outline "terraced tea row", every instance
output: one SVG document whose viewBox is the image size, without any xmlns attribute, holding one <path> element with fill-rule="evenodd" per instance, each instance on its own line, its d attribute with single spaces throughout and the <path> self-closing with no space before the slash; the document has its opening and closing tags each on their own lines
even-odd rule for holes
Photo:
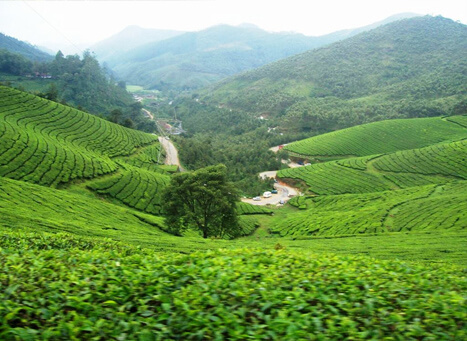
<svg viewBox="0 0 467 341">
<path fill-rule="evenodd" d="M 0 118 L 14 126 L 20 129 L 27 129 L 31 128 L 33 133 L 52 138 L 64 143 L 71 143 L 74 147 L 78 146 L 111 157 L 119 155 L 127 155 L 133 152 L 138 147 L 156 141 L 158 137 L 122 127 L 86 113 L 9 88 L 0 86 L 0 96 L 2 100 L 0 104 Z"/>
<path fill-rule="evenodd" d="M 0 86 L 0 176 L 26 181 L 48 186 L 56 186 L 76 178 L 91 178 L 115 171 L 118 165 L 109 158 L 114 156 L 130 154 L 139 147 L 153 142 L 158 139 L 154 136 L 124 128 L 83 112 L 15 90 Z"/>
<path fill-rule="evenodd" d="M 337 235 L 392 232 L 412 232 L 429 230 L 444 231 L 462 231 L 467 227 L 467 181 L 462 181 L 443 185 L 435 185 L 416 187 L 403 190 L 375 193 L 299 198 L 292 199 L 290 203 L 305 210 L 290 213 L 287 217 L 275 223 L 271 228 L 272 232 L 282 236 L 331 235 Z"/>
<path fill-rule="evenodd" d="M 149 239 L 164 234 L 156 225 L 156 221 L 160 227 L 164 227 L 162 218 L 151 217 L 153 224 L 143 222 L 141 218 L 145 214 L 115 205 L 107 203 L 101 200 L 64 191 L 0 177 L 0 227 L 14 230 L 29 231 L 67 232 L 79 235 L 114 238 L 114 239 L 125 240 Z"/>
<path fill-rule="evenodd" d="M 309 166 L 278 171 L 278 177 L 302 180 L 307 185 L 310 192 L 321 195 L 333 195 L 337 194 L 374 192 L 432 184 L 443 184 L 456 179 L 467 179 L 467 140 L 436 144 L 424 148 L 401 151 L 382 156 L 378 155 L 356 158 L 351 158 L 335 161 L 314 164 Z"/>
<path fill-rule="evenodd" d="M 335 161 L 330 162 L 314 164 L 310 166 L 280 170 L 277 174 L 278 177 L 285 178 L 297 179 L 305 182 L 311 192 L 322 195 L 375 192 L 391 189 L 392 184 L 387 181 L 381 176 L 368 173 L 340 165 Z"/>
<path fill-rule="evenodd" d="M 245 215 L 266 214 L 271 214 L 272 212 L 271 210 L 263 206 L 253 205 L 246 203 L 242 202 L 238 202 L 237 205 L 237 213 L 240 215 Z"/>
<path fill-rule="evenodd" d="M 444 119 L 439 117 L 431 118 L 404 119 L 383 121 L 357 126 L 317 136 L 292 143 L 284 147 L 288 151 L 306 156 L 314 157 L 363 156 L 393 152 L 401 150 L 420 148 L 439 142 L 456 140 L 467 137 L 467 129 L 461 126 L 465 119 L 461 116 Z"/>
<path fill-rule="evenodd" d="M 126 205 L 142 211 L 157 215 L 161 213 L 161 190 L 168 184 L 170 180 L 169 176 L 162 174 L 153 172 L 123 164 L 121 164 L 122 170 L 120 174 L 106 179 L 93 181 L 86 186 L 91 189 L 102 195 L 107 195 L 120 201 Z"/>
<path fill-rule="evenodd" d="M 54 187 L 61 183 L 67 182 L 75 178 L 91 178 L 114 171 L 118 166 L 107 157 L 78 147 L 74 147 L 68 144 L 62 144 L 51 138 L 37 135 L 29 129 L 18 129 L 7 122 L 0 120 L 0 130 L 4 131 L 0 139 L 0 176 Z"/>
<path fill-rule="evenodd" d="M 430 175 L 440 175 L 453 177 L 463 179 L 467 179 L 467 139 L 455 142 L 438 144 L 423 148 L 403 151 L 398 152 L 383 156 L 375 160 L 373 165 L 377 170 L 389 172 L 400 172 L 421 174 Z"/>
</svg>

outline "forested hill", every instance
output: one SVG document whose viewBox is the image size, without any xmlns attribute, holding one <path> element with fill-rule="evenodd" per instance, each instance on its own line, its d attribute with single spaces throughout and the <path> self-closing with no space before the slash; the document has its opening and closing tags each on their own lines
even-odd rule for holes
<svg viewBox="0 0 467 341">
<path fill-rule="evenodd" d="M 341 40 L 390 21 L 398 20 L 402 17 L 412 16 L 415 14 L 405 13 L 390 17 L 381 22 L 356 29 L 336 32 L 326 35 L 314 37 L 288 32 L 273 33 L 265 31 L 251 24 L 244 24 L 239 26 L 219 25 L 197 32 L 190 32 L 168 39 L 143 45 L 126 52 L 121 53 L 122 47 L 117 48 L 121 51 L 116 53 L 112 57 L 104 59 L 122 79 L 132 83 L 161 90 L 170 89 L 192 89 L 202 87 L 224 78 L 286 57 Z"/>
<path fill-rule="evenodd" d="M 32 61 L 43 62 L 50 61 L 54 58 L 50 55 L 42 51 L 36 47 L 28 43 L 19 40 L 1 33 L 0 34 L 0 50 L 2 49 L 6 50 L 10 52 L 16 53 L 21 55 Z"/>
<path fill-rule="evenodd" d="M 263 65 L 268 62 L 274 61 L 306 50 L 315 46 L 315 39 L 299 34 L 288 34 L 270 33 L 255 27 L 248 26 L 237 27 L 225 25 L 220 25 L 198 32 L 189 32 L 163 41 L 147 44 L 120 55 L 118 59 L 109 60 L 108 63 L 119 76 L 129 82 L 152 88 L 164 89 L 169 88 L 197 88 L 242 71 Z"/>
<path fill-rule="evenodd" d="M 253 113 L 257 115 L 266 114 L 271 119 L 280 117 L 279 125 L 295 131 L 313 131 L 322 132 L 386 118 L 432 116 L 443 114 L 456 114 L 465 112 L 467 93 L 467 65 L 464 60 L 467 53 L 467 26 L 442 17 L 425 16 L 398 21 L 334 44 L 285 59 L 221 82 L 204 93 L 202 100 L 208 103 Z"/>
</svg>

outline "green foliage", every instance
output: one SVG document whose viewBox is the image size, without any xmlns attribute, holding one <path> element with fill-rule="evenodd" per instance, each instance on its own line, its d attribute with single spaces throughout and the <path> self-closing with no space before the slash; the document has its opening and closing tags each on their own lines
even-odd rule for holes
<svg viewBox="0 0 467 341">
<path fill-rule="evenodd" d="M 131 95 L 124 89 L 115 84 L 113 80 L 108 78 L 100 66 L 97 60 L 89 52 L 85 52 L 82 59 L 77 55 L 64 57 L 60 51 L 49 66 L 50 71 L 53 77 L 57 79 L 57 84 L 60 91 L 60 99 L 77 106 L 79 105 L 86 110 L 94 114 L 102 114 L 107 113 L 116 108 L 118 108 L 130 115 L 130 106 L 133 102 Z"/>
<path fill-rule="evenodd" d="M 179 235 L 190 227 L 199 230 L 204 238 L 212 236 L 217 237 L 236 237 L 240 235 L 236 210 L 236 203 L 238 200 L 238 195 L 234 187 L 227 180 L 226 168 L 223 164 L 200 169 L 192 173 L 185 173 L 175 174 L 172 178 L 163 195 L 163 208 L 166 215 L 166 222 L 170 232 Z"/>
<path fill-rule="evenodd" d="M 105 250 L 101 247 L 91 251 L 74 248 L 42 250 L 36 248 L 16 247 L 8 240 L 3 239 L 0 251 L 1 266 L 0 279 L 3 286 L 0 302 L 0 337 L 5 340 L 24 339 L 94 339 L 180 339 L 189 340 L 212 339 L 221 340 L 270 339 L 295 340 L 311 338 L 332 340 L 377 338 L 457 340 L 465 338 L 465 280 L 457 267 L 433 267 L 410 265 L 395 261 L 379 261 L 357 256 L 348 257 L 277 251 L 248 250 L 201 252 L 187 255 L 171 254 L 157 255 L 139 254 L 120 249 Z"/>
<path fill-rule="evenodd" d="M 257 175 L 260 171 L 278 169 L 281 167 L 281 163 L 272 152 L 268 150 L 269 146 L 269 137 L 266 129 L 261 128 L 250 133 L 237 136 L 212 131 L 211 133 L 201 134 L 179 140 L 180 152 L 180 157 L 184 165 L 191 169 L 195 169 L 221 163 L 225 164 L 228 169 L 228 176 L 230 181 L 234 182 L 238 189 L 246 195 L 253 196 L 268 190 L 272 187 L 272 180 L 260 180 Z"/>
<path fill-rule="evenodd" d="M 243 202 L 237 202 L 236 206 L 237 212 L 240 215 L 245 215 L 266 214 L 272 214 L 273 212 L 268 208 L 264 206 L 253 205 Z"/>
<path fill-rule="evenodd" d="M 29 60 L 22 56 L 18 54 L 12 53 L 6 50 L 0 49 L 0 71 L 8 74 L 17 75 L 23 75 L 31 72 L 33 64 Z"/>
</svg>

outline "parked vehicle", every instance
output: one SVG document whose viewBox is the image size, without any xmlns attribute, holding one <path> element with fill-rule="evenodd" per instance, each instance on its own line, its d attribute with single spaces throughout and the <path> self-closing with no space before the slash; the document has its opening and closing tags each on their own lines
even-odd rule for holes
<svg viewBox="0 0 467 341">
<path fill-rule="evenodd" d="M 253 196 L 253 200 L 255 201 L 259 201 L 262 199 L 258 196 L 254 197 Z"/>
<path fill-rule="evenodd" d="M 267 191 L 263 193 L 263 197 L 266 198 L 267 198 L 271 197 L 272 193 L 269 191 Z"/>
<path fill-rule="evenodd" d="M 278 192 L 278 190 L 274 189 L 275 190 L 271 190 L 272 195 L 273 194 L 277 194 Z"/>
</svg>

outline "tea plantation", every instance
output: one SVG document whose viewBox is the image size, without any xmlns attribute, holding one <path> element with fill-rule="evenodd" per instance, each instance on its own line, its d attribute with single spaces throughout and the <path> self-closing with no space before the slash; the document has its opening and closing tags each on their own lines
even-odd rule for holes
<svg viewBox="0 0 467 341">
<path fill-rule="evenodd" d="M 456 140 L 467 137 L 467 131 L 458 121 L 465 121 L 465 118 L 460 117 L 446 118 L 434 117 L 432 118 L 424 118 L 389 120 L 371 123 L 340 130 L 292 143 L 285 146 L 287 151 L 307 157 L 322 159 L 346 156 L 364 156 L 398 151 L 408 149 L 414 149 L 423 147 L 447 140 Z"/>
<path fill-rule="evenodd" d="M 68 240 L 72 247 L 52 236 L 38 241 L 5 236 L 0 241 L 0 282 L 4 288 L 1 292 L 0 314 L 2 318 L 0 337 L 5 340 L 45 339 L 194 340 L 300 340 L 387 339 L 414 340 L 419 339 L 460 340 L 465 338 L 467 313 L 465 298 L 466 282 L 458 268 L 448 266 L 432 267 L 391 261 L 373 260 L 359 256 L 316 255 L 311 253 L 238 249 L 201 252 L 184 255 L 167 253 L 156 255 L 143 250 L 108 242 L 92 244 L 92 249 L 77 239 Z"/>
<path fill-rule="evenodd" d="M 461 340 L 467 338 L 466 269 L 467 214 L 466 121 L 464 116 L 375 123 L 313 138 L 311 155 L 339 159 L 300 168 L 280 170 L 278 177 L 302 181 L 306 194 L 292 199 L 285 207 L 261 207 L 239 202 L 236 207 L 244 237 L 235 240 L 203 239 L 194 231 L 188 231 L 182 238 L 168 234 L 161 212 L 161 193 L 178 167 L 163 165 L 164 155 L 156 136 L 127 129 L 78 110 L 0 85 L 0 340 L 330 340 L 358 339 L 431 340 Z"/>
</svg>

